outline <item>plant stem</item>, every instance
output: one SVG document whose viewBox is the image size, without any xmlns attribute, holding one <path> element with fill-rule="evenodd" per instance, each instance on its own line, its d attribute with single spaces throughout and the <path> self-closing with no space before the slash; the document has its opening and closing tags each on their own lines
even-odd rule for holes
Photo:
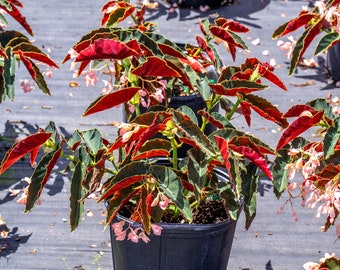
<svg viewBox="0 0 340 270">
<path fill-rule="evenodd" d="M 228 119 L 226 120 L 231 120 L 232 117 L 236 111 L 241 102 L 241 98 L 239 96 L 238 99 L 235 103 L 233 107 L 229 113 L 228 113 L 226 117 Z"/>
</svg>

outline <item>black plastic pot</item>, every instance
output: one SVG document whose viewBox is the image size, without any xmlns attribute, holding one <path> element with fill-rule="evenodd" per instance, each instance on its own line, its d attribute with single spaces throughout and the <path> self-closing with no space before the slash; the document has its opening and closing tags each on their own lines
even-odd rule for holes
<svg viewBox="0 0 340 270">
<path fill-rule="evenodd" d="M 340 81 L 340 43 L 337 43 L 332 47 L 328 49 L 327 56 L 327 67 L 329 71 L 332 78 L 335 82 Z"/>
<path fill-rule="evenodd" d="M 159 225 L 163 228 L 160 236 L 151 235 L 149 244 L 140 240 L 137 244 L 126 240 L 120 241 L 116 240 L 112 229 L 110 228 L 113 257 L 114 270 L 205 270 L 209 269 L 218 270 L 226 270 L 233 241 L 237 221 L 225 221 L 218 224 L 178 224 L 160 223 Z M 139 227 L 139 224 L 133 222 L 119 215 L 115 221 L 125 220 L 132 227 Z M 218 174 L 222 181 L 228 181 L 228 176 L 222 171 Z"/>
</svg>

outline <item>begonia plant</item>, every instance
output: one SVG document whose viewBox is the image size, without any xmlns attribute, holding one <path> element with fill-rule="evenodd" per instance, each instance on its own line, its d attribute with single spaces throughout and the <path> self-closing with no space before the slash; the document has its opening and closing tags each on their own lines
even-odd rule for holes
<svg viewBox="0 0 340 270">
<path fill-rule="evenodd" d="M 25 211 L 30 211 L 38 201 L 56 163 L 61 157 L 70 160 L 68 168 L 71 172 L 70 222 L 72 231 L 79 225 L 84 208 L 85 198 L 91 193 L 100 190 L 100 201 L 108 201 L 107 225 L 111 223 L 119 212 L 127 205 L 133 205 L 132 214 L 128 217 L 142 225 L 129 239 L 135 241 L 141 239 L 147 242 L 149 232 L 160 233 L 158 225 L 169 211 L 186 223 L 195 222 L 193 212 L 202 204 L 212 201 L 222 201 L 231 219 L 236 219 L 241 201 L 243 201 L 247 229 L 256 215 L 256 200 L 258 181 L 261 176 L 273 180 L 274 190 L 278 197 L 285 191 L 315 205 L 324 200 L 320 213 L 326 212 L 325 231 L 334 224 L 339 213 L 339 116 L 326 99 L 317 99 L 304 104 L 297 104 L 285 113 L 256 93 L 268 89 L 264 82 L 268 81 L 286 91 L 286 85 L 275 75 L 273 67 L 254 58 L 247 58 L 242 65 L 222 66 L 215 43 L 224 43 L 235 60 L 236 48 L 247 49 L 246 45 L 238 34 L 247 32 L 248 28 L 237 22 L 223 18 L 200 21 L 201 35 L 196 38 L 197 44 L 186 44 L 184 50 L 164 36 L 154 32 L 155 25 L 143 19 L 145 10 L 124 1 L 108 1 L 103 7 L 102 27 L 93 30 L 76 43 L 65 58 L 65 62 L 72 59 L 78 76 L 83 74 L 89 84 L 97 82 L 97 71 L 110 78 L 105 81 L 106 91 L 87 107 L 84 116 L 110 109 L 121 104 L 129 104 L 136 117 L 127 123 L 118 123 L 118 137 L 112 142 L 102 136 L 99 129 L 76 130 L 68 140 L 61 136 L 52 121 L 47 127 L 15 144 L 6 154 L 0 166 L 0 173 L 4 172 L 18 160 L 29 153 L 32 166 L 36 161 L 39 151 L 43 150 L 42 158 L 38 161 L 28 186 Z M 250 127 L 254 111 L 266 120 L 274 122 L 284 130 L 275 149 L 249 133 L 238 129 L 234 123 L 238 114 L 244 117 Z M 200 94 L 206 103 L 206 109 L 194 113 L 187 105 L 175 110 L 167 106 L 174 87 L 182 84 L 183 91 Z M 292 181 L 292 177 L 297 170 L 304 172 L 300 192 L 296 195 L 293 190 L 296 185 Z M 229 182 L 220 182 L 214 172 L 215 168 L 223 168 L 229 175 Z M 319 128 L 320 139 L 308 140 L 300 136 L 315 128 Z M 184 159 L 178 159 L 177 150 L 184 143 L 192 147 Z M 119 240 L 125 239 L 126 230 L 119 224 L 115 223 L 114 228 Z M 212 66 L 218 75 L 216 82 L 209 80 L 206 69 Z M 296 55 L 297 59 L 292 62 L 291 74 L 305 49 L 301 49 Z M 208 135 L 203 132 L 208 122 L 217 130 Z M 128 18 L 132 18 L 134 23 L 127 28 L 119 26 Z M 203 123 L 199 127 L 196 113 L 203 117 Z M 146 112 L 139 110 L 141 102 L 147 106 Z M 212 110 L 218 103 L 221 109 L 217 112 Z M 156 162 L 161 158 L 170 164 Z"/>
<path fill-rule="evenodd" d="M 5 30 L 8 25 L 5 15 L 8 14 L 14 19 L 27 31 L 29 35 L 33 36 L 33 31 L 26 19 L 18 9 L 24 7 L 20 1 L 2 0 L 0 3 L 0 97 L 0 103 L 4 101 L 7 97 L 13 100 L 15 95 L 15 74 L 17 62 L 22 62 L 28 71 L 36 85 L 46 94 L 50 95 L 50 91 L 43 75 L 51 76 L 51 70 L 42 71 L 37 64 L 43 64 L 48 67 L 54 68 L 58 68 L 58 66 L 49 56 L 36 46 L 32 42 L 28 37 L 19 31 L 15 30 Z M 35 86 L 28 80 L 23 80 L 20 85 L 25 92 L 30 92 Z"/>
</svg>

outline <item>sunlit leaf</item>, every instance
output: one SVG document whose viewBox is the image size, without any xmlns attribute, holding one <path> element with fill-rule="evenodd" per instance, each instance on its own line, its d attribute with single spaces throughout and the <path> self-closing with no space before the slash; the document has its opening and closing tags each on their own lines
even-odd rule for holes
<svg viewBox="0 0 340 270">
<path fill-rule="evenodd" d="M 302 115 L 291 123 L 288 127 L 283 133 L 280 138 L 276 148 L 277 152 L 279 150 L 292 140 L 308 129 L 319 123 L 323 116 L 323 111 L 322 111 L 310 116 Z"/>
<path fill-rule="evenodd" d="M 17 143 L 13 145 L 11 149 L 6 153 L 1 164 L 1 168 L 0 173 L 1 174 L 17 161 L 26 155 L 30 153 L 43 144 L 50 138 L 51 134 L 52 133 L 40 132 L 35 134 L 34 134 L 27 137 L 21 140 Z"/>
<path fill-rule="evenodd" d="M 112 108 L 128 101 L 141 89 L 138 87 L 129 87 L 131 88 L 126 88 L 106 94 L 101 96 L 91 103 L 89 107 L 87 108 L 83 114 L 83 116 L 87 116 L 91 114 L 106 110 Z"/>
</svg>

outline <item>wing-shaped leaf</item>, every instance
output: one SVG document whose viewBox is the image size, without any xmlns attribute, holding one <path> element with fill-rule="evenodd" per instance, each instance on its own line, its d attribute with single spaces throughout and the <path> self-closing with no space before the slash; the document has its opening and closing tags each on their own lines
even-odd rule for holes
<svg viewBox="0 0 340 270">
<path fill-rule="evenodd" d="M 336 43 L 340 42 L 340 37 L 339 33 L 335 31 L 335 32 L 328 33 L 320 39 L 320 40 L 316 47 L 314 54 L 317 55 L 318 55 L 325 52 L 326 51 L 331 47 L 335 45 Z"/>
<path fill-rule="evenodd" d="M 131 88 L 126 88 L 104 95 L 103 95 L 98 98 L 93 102 L 90 105 L 85 111 L 82 116 L 87 116 L 91 114 L 106 110 L 112 108 L 128 101 L 141 89 L 138 87 L 129 87 Z"/>
<path fill-rule="evenodd" d="M 190 221 L 192 220 L 192 212 L 190 206 L 188 202 L 183 195 L 183 191 L 184 191 L 181 179 L 177 175 L 170 167 L 161 166 L 157 165 L 150 166 L 151 173 L 156 179 L 159 186 L 166 195 L 172 202 L 176 204 L 176 205 L 186 218 Z"/>
<path fill-rule="evenodd" d="M 292 117 L 296 117 L 300 116 L 303 112 L 307 111 L 314 115 L 315 114 L 318 112 L 317 110 L 310 106 L 302 104 L 298 104 L 293 106 L 284 114 L 284 117 L 288 118 Z"/>
<path fill-rule="evenodd" d="M 275 106 L 265 99 L 261 97 L 250 94 L 246 95 L 242 95 L 242 103 L 246 103 L 255 111 L 261 116 L 268 120 L 272 121 L 284 128 L 288 127 L 288 123 L 282 112 Z"/>
<path fill-rule="evenodd" d="M 271 181 L 273 178 L 272 174 L 269 168 L 266 160 L 263 156 L 263 155 L 251 148 L 244 146 L 238 146 L 235 150 L 239 153 L 243 155 L 252 162 L 259 168 L 268 176 Z"/>
<path fill-rule="evenodd" d="M 60 143 L 56 149 L 44 155 L 38 164 L 33 173 L 31 177 L 31 182 L 28 189 L 27 200 L 26 204 L 25 211 L 31 211 L 36 203 L 40 197 L 42 190 L 47 182 L 54 167 L 60 156 L 62 149 Z"/>
<path fill-rule="evenodd" d="M 247 94 L 267 88 L 268 86 L 255 82 L 247 80 L 226 80 L 222 82 L 220 83 L 222 84 L 209 84 L 211 88 L 216 94 L 228 96 L 235 96 L 239 93 L 242 93 Z"/>
<path fill-rule="evenodd" d="M 86 130 L 80 133 L 85 142 L 87 147 L 88 147 L 90 153 L 95 156 L 97 155 L 99 151 L 103 149 L 103 144 L 101 135 L 98 129 L 89 129 L 91 130 Z"/>
<path fill-rule="evenodd" d="M 229 159 L 229 150 L 228 141 L 223 138 L 219 136 L 214 136 L 216 142 L 224 161 L 225 166 L 229 174 L 230 179 L 232 177 L 232 174 L 230 173 L 231 165 Z M 233 181 L 232 180 L 232 179 L 229 180 Z"/>
<path fill-rule="evenodd" d="M 137 161 L 129 164 L 119 170 L 119 171 L 110 182 L 114 183 L 111 187 L 106 190 L 99 200 L 100 201 L 101 201 L 108 198 L 118 192 L 134 184 L 139 183 L 143 180 L 146 175 L 148 175 L 149 168 L 149 164 L 147 162 L 143 161 Z"/>
<path fill-rule="evenodd" d="M 133 42 L 128 44 L 117 40 L 111 39 L 105 39 L 101 38 L 96 40 L 89 46 L 82 50 L 79 54 L 75 59 L 76 62 L 92 60 L 113 59 L 117 59 L 121 60 L 127 57 L 132 56 L 139 56 L 139 51 L 134 47 L 130 46 Z"/>
<path fill-rule="evenodd" d="M 311 43 L 314 39 L 322 30 L 323 22 L 324 24 L 323 20 L 320 20 L 315 24 L 306 29 L 297 41 L 292 53 L 292 57 L 290 63 L 289 75 L 293 74 L 303 55 L 306 50 Z"/>
<path fill-rule="evenodd" d="M 13 145 L 11 149 L 6 153 L 4 158 L 2 161 L 0 169 L 0 174 L 1 174 L 17 161 L 26 155 L 30 153 L 43 144 L 50 138 L 51 134 L 52 133 L 40 132 L 35 134 L 34 134 L 27 137 L 23 139 L 17 143 Z"/>
<path fill-rule="evenodd" d="M 340 117 L 338 117 L 334 122 L 334 126 L 329 127 L 326 133 L 323 141 L 324 147 L 323 152 L 324 150 L 325 159 L 329 158 L 330 156 L 334 154 L 336 145 L 339 143 L 340 135 Z"/>
<path fill-rule="evenodd" d="M 33 36 L 33 32 L 30 26 L 27 22 L 25 17 L 23 16 L 15 5 L 16 4 L 21 2 L 17 1 L 14 4 L 14 1 L 7 1 L 7 2 L 10 6 L 10 8 L 8 8 L 8 5 L 1 4 L 0 6 L 10 15 L 19 23 L 20 23 L 31 36 Z"/>
<path fill-rule="evenodd" d="M 230 45 L 241 48 L 242 49 L 247 50 L 248 48 L 247 46 L 241 38 L 236 34 L 231 31 L 227 30 L 222 27 L 215 26 L 211 26 L 210 29 L 211 33 L 216 37 L 226 42 L 227 42 L 228 45 Z"/>
<path fill-rule="evenodd" d="M 276 148 L 277 151 L 281 149 L 283 147 L 288 143 L 305 131 L 319 123 L 323 116 L 324 112 L 322 111 L 310 116 L 304 115 L 300 117 L 293 121 L 283 133 L 280 138 Z"/>
<path fill-rule="evenodd" d="M 174 69 L 170 67 L 166 61 L 155 56 L 151 56 L 147 58 L 147 60 L 131 72 L 135 75 L 140 77 L 144 76 L 157 77 L 159 76 L 166 77 L 180 77 L 180 74 Z"/>
<path fill-rule="evenodd" d="M 133 160 L 148 159 L 148 158 L 164 156 L 170 156 L 171 144 L 169 141 L 162 139 L 153 139 L 148 141 L 139 148 L 138 152 L 133 158 Z"/>
<path fill-rule="evenodd" d="M 77 228 L 81 221 L 82 215 L 84 212 L 84 200 L 80 199 L 84 197 L 85 191 L 82 185 L 82 182 L 85 176 L 86 170 L 86 168 L 81 160 L 79 161 L 78 161 L 74 169 L 74 170 L 71 181 L 70 194 L 70 223 L 71 231 L 73 231 Z"/>
<path fill-rule="evenodd" d="M 306 25 L 307 24 L 315 17 L 315 14 L 308 13 L 308 11 L 302 11 L 297 18 L 295 18 L 285 23 L 280 26 L 273 32 L 272 37 L 274 39 L 280 38 L 281 37 L 285 35 L 295 31 L 299 28 Z"/>
<path fill-rule="evenodd" d="M 49 57 L 44 53 L 37 47 L 32 44 L 33 43 L 27 42 L 22 42 L 17 45 L 13 47 L 12 48 L 12 52 L 15 53 L 21 51 L 24 56 L 38 61 L 55 68 L 59 68 L 57 64 Z"/>
</svg>

